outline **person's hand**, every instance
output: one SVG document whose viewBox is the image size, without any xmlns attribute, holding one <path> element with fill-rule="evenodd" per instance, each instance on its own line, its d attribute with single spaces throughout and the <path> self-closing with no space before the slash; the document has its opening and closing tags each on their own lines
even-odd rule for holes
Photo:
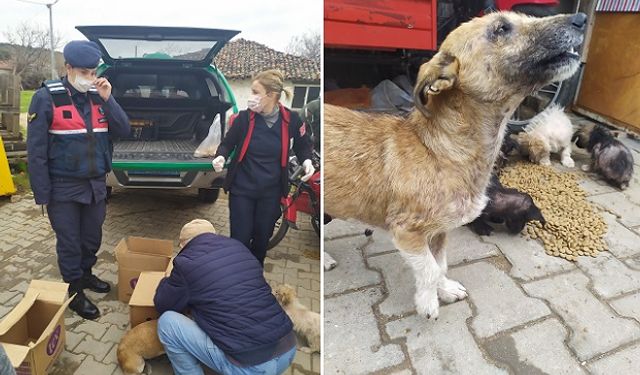
<svg viewBox="0 0 640 375">
<path fill-rule="evenodd" d="M 111 95 L 112 89 L 112 87 L 110 83 L 106 78 L 102 77 L 96 80 L 94 84 L 101 98 L 105 101 L 107 101 Z"/>
<path fill-rule="evenodd" d="M 302 165 L 304 169 L 305 174 L 301 179 L 301 181 L 305 182 L 311 178 L 315 171 L 315 169 L 310 159 L 306 159 L 303 163 Z"/>
<path fill-rule="evenodd" d="M 212 164 L 214 171 L 219 172 L 220 172 L 223 170 L 225 162 L 225 157 L 221 155 L 213 159 Z"/>
</svg>

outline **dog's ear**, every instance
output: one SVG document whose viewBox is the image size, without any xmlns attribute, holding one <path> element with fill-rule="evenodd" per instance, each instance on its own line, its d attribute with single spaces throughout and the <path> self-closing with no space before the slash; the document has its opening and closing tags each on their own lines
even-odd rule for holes
<svg viewBox="0 0 640 375">
<path fill-rule="evenodd" d="M 453 87 L 458 77 L 459 63 L 457 59 L 452 55 L 443 52 L 439 52 L 430 60 L 422 65 L 419 70 L 413 96 L 415 107 L 426 117 L 430 117 L 430 114 L 426 108 L 429 100 L 429 95 L 436 95 Z"/>
</svg>

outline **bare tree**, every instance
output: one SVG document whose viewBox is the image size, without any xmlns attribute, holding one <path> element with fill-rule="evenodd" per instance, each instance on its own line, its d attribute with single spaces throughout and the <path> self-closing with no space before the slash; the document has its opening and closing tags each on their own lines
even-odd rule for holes
<svg viewBox="0 0 640 375">
<path fill-rule="evenodd" d="M 23 22 L 16 29 L 6 31 L 4 34 L 9 44 L 10 61 L 13 67 L 13 74 L 20 78 L 27 70 L 36 70 L 40 68 L 49 54 L 49 31 L 38 26 Z M 60 43 L 60 38 L 54 35 L 54 49 Z"/>
<path fill-rule="evenodd" d="M 321 34 L 317 31 L 309 31 L 299 35 L 293 36 L 286 48 L 286 52 L 291 54 L 308 58 L 320 63 L 321 49 L 322 49 L 321 42 Z"/>
</svg>

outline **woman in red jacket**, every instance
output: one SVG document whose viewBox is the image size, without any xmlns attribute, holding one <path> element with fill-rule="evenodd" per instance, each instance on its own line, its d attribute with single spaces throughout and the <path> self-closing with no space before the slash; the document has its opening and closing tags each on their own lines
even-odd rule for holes
<svg viewBox="0 0 640 375">
<path fill-rule="evenodd" d="M 231 230 L 231 237 L 238 240 L 248 247 L 260 262 L 264 264 L 268 243 L 276 222 L 281 215 L 280 201 L 288 192 L 288 175 L 287 170 L 291 147 L 303 165 L 305 174 L 302 178 L 305 182 L 315 172 L 311 161 L 312 144 L 304 124 L 297 113 L 286 108 L 279 102 L 283 92 L 290 98 L 290 93 L 284 89 L 284 78 L 282 73 L 276 70 L 269 70 L 257 74 L 252 81 L 252 94 L 248 101 L 248 109 L 240 112 L 230 123 L 230 128 L 217 150 L 216 156 L 212 162 L 214 169 L 220 171 L 235 148 L 235 156 L 231 162 L 224 185 L 225 191 L 229 193 L 229 203 Z"/>
</svg>

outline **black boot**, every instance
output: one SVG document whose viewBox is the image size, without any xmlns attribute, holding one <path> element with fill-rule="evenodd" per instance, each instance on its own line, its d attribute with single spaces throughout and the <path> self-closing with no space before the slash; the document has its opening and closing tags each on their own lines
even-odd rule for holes
<svg viewBox="0 0 640 375">
<path fill-rule="evenodd" d="M 108 283 L 101 280 L 92 274 L 85 274 L 82 279 L 83 287 L 84 289 L 88 289 L 95 292 L 100 293 L 108 293 L 111 289 Z"/>
<path fill-rule="evenodd" d="M 100 316 L 100 312 L 96 305 L 94 304 L 87 298 L 82 289 L 82 283 L 83 282 L 79 281 L 74 283 L 70 283 L 69 291 L 69 295 L 72 296 L 75 294 L 75 298 L 73 300 L 69 305 L 69 308 L 85 319 L 94 320 Z"/>
</svg>

